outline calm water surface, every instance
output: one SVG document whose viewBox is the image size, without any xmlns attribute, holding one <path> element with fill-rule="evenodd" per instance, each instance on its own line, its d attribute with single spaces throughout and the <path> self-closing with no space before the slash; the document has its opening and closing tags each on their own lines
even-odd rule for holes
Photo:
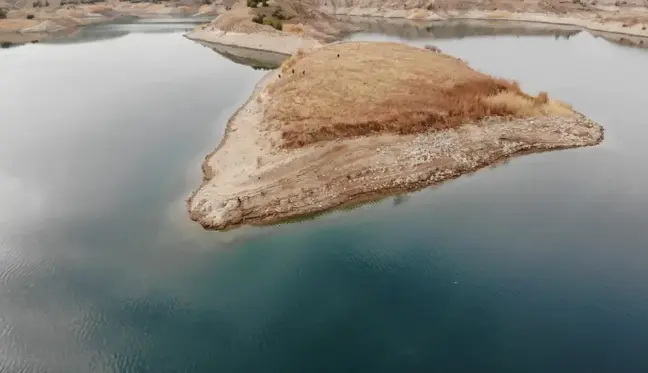
<svg viewBox="0 0 648 373">
<path fill-rule="evenodd" d="M 234 63 L 178 34 L 131 31 L 121 37 L 70 44 L 38 44 L 0 50 L 0 372 L 552 372 L 648 372 L 648 175 L 642 170 L 647 159 L 647 52 L 615 45 L 582 33 L 569 38 L 493 36 L 432 41 L 443 50 L 460 57 L 482 71 L 518 80 L 530 92 L 546 90 L 607 127 L 603 146 L 530 156 L 418 193 L 296 224 L 223 233 L 205 232 L 187 220 L 183 200 L 200 179 L 200 161 L 217 144 L 228 116 L 243 102 L 264 72 Z M 360 34 L 357 39 L 402 40 L 395 37 Z M 431 41 L 419 38 L 407 42 L 421 45 Z"/>
</svg>

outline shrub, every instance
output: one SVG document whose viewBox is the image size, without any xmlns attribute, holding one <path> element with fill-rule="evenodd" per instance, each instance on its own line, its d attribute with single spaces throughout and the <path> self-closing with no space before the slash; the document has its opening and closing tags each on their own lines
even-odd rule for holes
<svg viewBox="0 0 648 373">
<path fill-rule="evenodd" d="M 4 41 L 0 42 L 0 48 L 8 48 L 12 46 L 14 44 L 11 42 L 7 41 Z"/>
<path fill-rule="evenodd" d="M 0 8 L 0 19 L 5 19 L 7 17 L 7 13 L 5 9 Z"/>
<path fill-rule="evenodd" d="M 260 24 L 264 24 L 264 20 L 265 16 L 262 14 L 258 14 L 251 20 L 254 22 Z"/>
<path fill-rule="evenodd" d="M 268 0 L 263 0 L 262 2 L 262 6 L 264 7 L 268 7 L 269 5 L 267 1 Z"/>
<path fill-rule="evenodd" d="M 259 0 L 247 0 L 247 6 L 252 8 L 256 8 L 258 6 Z"/>
<path fill-rule="evenodd" d="M 543 105 L 549 102 L 548 92 L 543 91 L 539 93 L 539 94 L 535 99 L 535 104 L 538 105 Z"/>
<path fill-rule="evenodd" d="M 27 14 L 26 17 L 26 19 L 34 19 L 34 15 L 32 14 Z"/>
<path fill-rule="evenodd" d="M 286 17 L 283 13 L 282 9 L 280 7 L 276 9 L 272 14 L 273 17 L 279 20 L 286 20 L 290 18 L 288 17 Z"/>
<path fill-rule="evenodd" d="M 277 19 L 273 19 L 265 18 L 264 17 L 263 24 L 271 26 L 276 29 L 280 31 L 283 29 L 283 25 L 281 21 Z"/>
</svg>

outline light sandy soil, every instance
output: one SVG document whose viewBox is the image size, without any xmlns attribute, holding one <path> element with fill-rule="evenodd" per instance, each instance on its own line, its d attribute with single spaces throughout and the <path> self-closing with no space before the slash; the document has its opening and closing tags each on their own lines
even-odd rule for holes
<svg viewBox="0 0 648 373">
<path fill-rule="evenodd" d="M 313 64 L 311 60 L 324 57 L 328 60 L 342 50 L 340 59 L 348 59 L 349 63 L 335 65 L 333 73 L 319 78 L 321 91 L 338 86 L 348 79 L 350 74 L 359 74 L 352 62 L 360 57 L 352 52 L 358 44 L 371 45 L 371 49 L 358 51 L 365 57 L 370 54 L 384 59 L 371 72 L 364 70 L 366 81 L 370 82 L 374 75 L 394 77 L 390 72 L 393 52 L 388 44 L 368 43 L 344 43 L 327 46 L 303 57 L 301 61 L 270 73 L 258 84 L 249 100 L 229 121 L 225 136 L 220 145 L 203 163 L 204 180 L 202 186 L 188 199 L 188 208 L 192 219 L 209 229 L 228 229 L 244 224 L 266 224 L 317 213 L 346 205 L 428 186 L 521 154 L 598 144 L 603 138 L 603 129 L 581 114 L 562 110 L 557 115 L 533 115 L 529 117 L 484 117 L 446 129 L 423 131 L 413 134 L 400 135 L 389 131 L 365 136 L 344 135 L 332 141 L 319 141 L 299 147 L 286 146 L 282 131 L 293 123 L 278 123 L 268 118 L 268 110 L 276 103 L 288 99 L 288 92 L 279 92 L 277 86 L 294 66 L 296 73 Z M 362 96 L 346 95 L 346 106 L 357 109 Z M 435 53 L 399 45 L 400 59 L 407 58 L 402 48 L 411 49 L 413 54 Z M 400 81 L 393 92 L 410 89 Z M 550 104 L 531 100 L 531 108 Z M 297 105 L 302 96 L 293 95 Z M 315 71 L 306 71 L 305 75 L 314 75 Z M 450 89 L 460 84 L 449 84 Z M 301 86 L 296 82 L 293 88 Z"/>
<path fill-rule="evenodd" d="M 298 50 L 315 48 L 321 46 L 320 42 L 316 40 L 288 34 L 257 33 L 227 32 L 219 30 L 200 30 L 186 35 L 187 38 L 200 42 L 218 44 L 271 52 L 280 53 L 286 56 L 290 56 Z"/>
</svg>

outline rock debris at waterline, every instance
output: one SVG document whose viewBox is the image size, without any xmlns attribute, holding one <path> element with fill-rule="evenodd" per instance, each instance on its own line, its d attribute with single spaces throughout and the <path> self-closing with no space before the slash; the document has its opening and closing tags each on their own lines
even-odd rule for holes
<svg viewBox="0 0 648 373">
<path fill-rule="evenodd" d="M 226 229 L 245 224 L 261 225 L 320 212 L 345 205 L 421 188 L 468 173 L 518 155 L 552 150 L 595 145 L 603 140 L 603 128 L 562 102 L 550 100 L 545 93 L 536 97 L 523 93 L 517 84 L 477 72 L 462 61 L 444 54 L 394 43 L 341 43 L 329 45 L 306 54 L 301 52 L 284 62 L 281 69 L 270 73 L 258 84 L 249 100 L 229 120 L 225 137 L 220 145 L 203 163 L 204 182 L 188 199 L 188 208 L 192 219 L 209 229 Z"/>
</svg>

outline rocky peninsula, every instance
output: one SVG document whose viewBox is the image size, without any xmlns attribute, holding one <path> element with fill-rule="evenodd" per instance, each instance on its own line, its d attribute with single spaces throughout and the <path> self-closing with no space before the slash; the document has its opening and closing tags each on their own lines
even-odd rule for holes
<svg viewBox="0 0 648 373">
<path fill-rule="evenodd" d="M 595 145 L 603 140 L 603 128 L 561 101 L 550 100 L 546 92 L 534 97 L 522 92 L 517 83 L 492 77 L 471 69 L 465 62 L 445 54 L 395 43 L 333 43 L 307 51 L 301 50 L 268 75 L 258 84 L 249 100 L 231 118 L 220 146 L 203 163 L 204 181 L 188 200 L 188 208 L 192 219 L 209 229 L 227 229 L 246 224 L 267 224 L 320 212 L 405 191 L 415 190 L 447 180 L 515 156 L 536 152 Z"/>
</svg>

